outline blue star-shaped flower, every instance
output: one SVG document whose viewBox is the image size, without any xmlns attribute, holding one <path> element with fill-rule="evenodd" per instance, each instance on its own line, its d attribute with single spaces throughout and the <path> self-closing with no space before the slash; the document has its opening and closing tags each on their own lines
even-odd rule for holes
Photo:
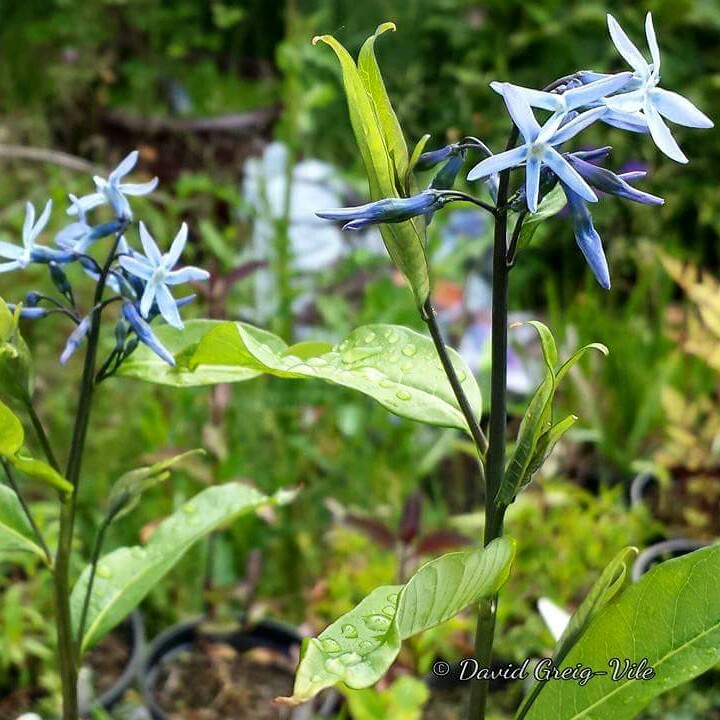
<svg viewBox="0 0 720 720">
<path fill-rule="evenodd" d="M 504 85 L 503 95 L 508 111 L 526 143 L 483 160 L 468 173 L 468 181 L 485 178 L 498 172 L 525 164 L 526 171 L 526 192 L 528 209 L 533 213 L 537 211 L 539 194 L 540 172 L 543 165 L 547 166 L 582 198 L 591 202 L 597 201 L 597 196 L 586 182 L 555 148 L 573 137 L 598 119 L 606 112 L 606 108 L 595 108 L 584 112 L 563 124 L 566 116 L 556 113 L 541 127 L 534 116 L 531 108 L 522 90 L 511 85 Z"/>
<path fill-rule="evenodd" d="M 640 123 L 644 120 L 655 143 L 662 152 L 677 162 L 686 164 L 688 160 L 673 137 L 663 118 L 680 125 L 695 128 L 713 128 L 713 122 L 692 103 L 681 95 L 659 87 L 661 58 L 651 15 L 648 11 L 645 24 L 646 36 L 653 64 L 648 63 L 612 15 L 608 14 L 607 19 L 610 35 L 617 50 L 634 70 L 634 88 L 630 91 L 606 98 L 604 102 L 612 113 L 616 121 L 626 118 L 628 122 Z"/>
<path fill-rule="evenodd" d="M 144 281 L 145 285 L 139 307 L 142 316 L 147 319 L 155 302 L 162 316 L 170 325 L 180 329 L 184 327 L 178 311 L 178 305 L 167 286 L 202 280 L 209 278 L 209 273 L 202 269 L 190 266 L 177 270 L 172 270 L 180 258 L 186 244 L 188 231 L 187 225 L 183 223 L 172 244 L 170 249 L 166 254 L 162 254 L 155 241 L 146 228 L 141 221 L 139 227 L 141 241 L 145 255 L 121 255 L 119 264 L 130 274 Z"/>
<path fill-rule="evenodd" d="M 97 176 L 93 177 L 96 187 L 96 192 L 77 198 L 67 212 L 70 215 L 77 215 L 88 211 L 105 203 L 109 203 L 112 207 L 118 220 L 129 221 L 134 217 L 126 196 L 142 196 L 150 193 L 158 186 L 158 178 L 145 183 L 124 183 L 120 181 L 136 166 L 139 155 L 138 151 L 132 151 L 110 174 L 107 179 Z"/>
<path fill-rule="evenodd" d="M 22 232 L 22 246 L 15 245 L 4 241 L 0 241 L 0 257 L 9 261 L 0 263 L 0 273 L 26 268 L 31 263 L 47 263 L 51 262 L 64 263 L 74 259 L 75 253 L 56 250 L 36 244 L 36 240 L 45 228 L 49 220 L 52 209 L 52 201 L 48 200 L 39 218 L 35 221 L 35 209 L 31 202 L 26 203 L 26 214 Z"/>
</svg>

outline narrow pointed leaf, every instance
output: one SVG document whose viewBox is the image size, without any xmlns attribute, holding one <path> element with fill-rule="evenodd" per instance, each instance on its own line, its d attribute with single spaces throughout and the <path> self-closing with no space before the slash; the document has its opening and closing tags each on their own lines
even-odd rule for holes
<svg viewBox="0 0 720 720">
<path fill-rule="evenodd" d="M 45 560 L 45 554 L 43 550 L 37 543 L 31 526 L 16 495 L 10 487 L 0 484 L 0 554 L 8 552 L 31 552 Z"/>
<path fill-rule="evenodd" d="M 531 243 L 534 236 L 541 224 L 561 211 L 567 203 L 566 198 L 561 186 L 559 184 L 544 196 L 539 205 L 537 212 L 526 216 L 523 223 L 518 240 L 517 251 L 527 248 Z"/>
<path fill-rule="evenodd" d="M 523 480 L 523 486 L 528 484 L 532 479 L 532 477 L 540 468 L 549 457 L 555 446 L 567 431 L 577 422 L 578 418 L 576 415 L 569 415 L 563 420 L 554 425 L 540 437 L 532 460 L 528 468 L 526 475 Z"/>
<path fill-rule="evenodd" d="M 360 73 L 354 61 L 345 48 L 331 34 L 315 37 L 314 43 L 321 41 L 332 47 L 340 63 L 344 88 L 346 93 L 351 123 L 368 178 L 371 201 L 400 196 L 395 165 L 398 160 L 391 157 L 385 134 L 378 118 L 377 105 L 385 108 L 386 118 L 389 105 L 383 85 L 382 96 L 378 96 L 379 88 L 375 82 L 371 95 L 364 78 L 370 83 L 368 73 Z M 411 221 L 380 225 L 381 233 L 390 257 L 408 280 L 418 306 L 422 306 L 429 294 L 429 273 L 424 241 L 424 219 L 417 218 Z M 400 143 L 393 130 L 393 144 Z"/>
<path fill-rule="evenodd" d="M 284 490 L 270 497 L 249 486 L 231 482 L 204 490 L 162 522 L 144 546 L 122 547 L 101 558 L 92 590 L 81 651 L 86 652 L 134 609 L 150 591 L 172 568 L 192 545 L 201 538 L 244 515 L 270 504 L 289 502 L 295 495 Z M 76 633 L 90 576 L 90 567 L 87 566 L 74 586 L 71 596 L 71 608 L 73 623 Z"/>
<path fill-rule="evenodd" d="M 572 367 L 590 350 L 596 350 L 606 356 L 609 354 L 608 348 L 604 345 L 600 343 L 591 343 L 577 350 L 566 362 L 561 365 L 556 374 L 556 383 L 559 384 Z"/>
<path fill-rule="evenodd" d="M 717 580 L 720 575 L 720 545 L 713 545 L 659 565 L 598 612 L 566 656 L 560 668 L 573 667 L 579 662 L 582 666 L 610 672 L 609 662 L 612 657 L 637 662 L 644 658 L 656 674 L 652 679 L 613 678 L 611 674 L 595 677 L 582 687 L 576 682 L 547 682 L 525 716 L 526 720 L 609 718 L 616 720 L 632 720 L 656 696 L 699 675 L 720 662 L 720 594 L 717 590 Z"/>
<path fill-rule="evenodd" d="M 367 39 L 361 48 L 358 58 L 358 69 L 360 77 L 372 101 L 380 129 L 384 139 L 394 169 L 398 192 L 402 190 L 401 184 L 406 176 L 409 165 L 407 145 L 398 120 L 391 103 L 376 59 L 374 46 L 377 38 L 385 32 L 390 30 L 395 31 L 397 26 L 391 22 L 387 22 L 380 25 L 374 34 Z"/>
<path fill-rule="evenodd" d="M 73 486 L 59 473 L 52 467 L 43 461 L 32 458 L 19 455 L 15 455 L 7 458 L 7 459 L 16 469 L 28 477 L 38 482 L 40 482 L 56 489 L 67 496 L 73 493 Z"/>
<path fill-rule="evenodd" d="M 409 160 L 408 169 L 405 179 L 405 193 L 408 195 L 412 194 L 414 183 L 412 174 L 418 161 L 424 150 L 431 136 L 430 134 L 425 134 L 420 138 L 415 147 Z"/>
<path fill-rule="evenodd" d="M 507 579 L 514 554 L 514 541 L 502 537 L 483 548 L 465 552 L 448 554 L 426 564 L 403 586 L 386 586 L 378 588 L 314 639 L 309 641 L 297 672 L 293 697 L 280 699 L 291 705 L 302 703 L 324 689 L 341 682 L 354 689 L 369 687 L 379 680 L 390 667 L 399 653 L 402 640 L 441 624 L 481 598 L 494 594 Z"/>
</svg>

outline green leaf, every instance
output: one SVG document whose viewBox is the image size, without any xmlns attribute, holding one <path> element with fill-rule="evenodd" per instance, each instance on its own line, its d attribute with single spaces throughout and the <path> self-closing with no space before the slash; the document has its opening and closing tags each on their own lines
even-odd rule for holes
<svg viewBox="0 0 720 720">
<path fill-rule="evenodd" d="M 388 325 L 370 325 L 355 329 L 345 341 L 336 346 L 319 343 L 302 343 L 288 348 L 276 337 L 273 345 L 262 341 L 240 324 L 227 323 L 212 330 L 199 345 L 190 363 L 201 373 L 211 369 L 217 362 L 227 370 L 223 381 L 232 382 L 231 363 L 236 362 L 242 379 L 247 368 L 285 378 L 315 378 L 354 389 L 366 394 L 397 415 L 429 424 L 467 429 L 466 422 L 438 359 L 433 343 L 428 337 L 402 326 Z M 450 356 L 470 402 L 479 418 L 481 413 L 481 396 L 476 380 L 460 355 L 450 348 Z"/>
<path fill-rule="evenodd" d="M 15 455 L 22 447 L 24 443 L 24 431 L 22 425 L 16 416 L 5 404 L 0 401 L 0 455 L 7 457 Z"/>
<path fill-rule="evenodd" d="M 0 484 L 0 553 L 21 551 L 34 553 L 46 561 L 45 553 L 42 548 L 37 544 L 33 530 L 23 510 L 19 499 L 10 487 Z"/>
<path fill-rule="evenodd" d="M 720 594 L 717 587 L 720 574 L 720 546 L 714 545 L 661 564 L 607 605 L 592 618 L 589 625 L 566 655 L 561 667 L 573 667 L 577 664 L 597 670 L 611 672 L 609 662 L 612 657 L 638 662 L 645 657 L 656 675 L 651 679 L 613 679 L 611 675 L 594 677 L 582 687 L 577 682 L 559 681 L 547 682 L 525 716 L 527 720 L 611 718 L 615 720 L 631 720 L 656 696 L 699 675 L 720 662 Z"/>
<path fill-rule="evenodd" d="M 28 401 L 32 393 L 32 359 L 28 348 L 19 330 L 20 306 L 12 314 L 4 301 L 0 297 L 0 393 L 24 402 Z"/>
<path fill-rule="evenodd" d="M 187 387 L 250 380 L 262 374 L 262 370 L 255 369 L 249 365 L 243 369 L 236 361 L 226 368 L 219 360 L 209 367 L 195 367 L 192 371 L 187 364 L 193 355 L 201 339 L 212 329 L 227 324 L 223 321 L 211 320 L 192 320 L 185 323 L 185 329 L 179 330 L 168 325 L 160 326 L 153 330 L 159 339 L 176 358 L 177 365 L 174 369 L 143 344 L 122 365 L 118 374 L 157 384 L 179 387 Z M 285 344 L 273 334 L 250 325 L 239 323 L 251 335 L 259 341 L 275 348 L 284 348 Z"/>
<path fill-rule="evenodd" d="M 567 373 L 589 350 L 593 349 L 598 351 L 606 357 L 609 353 L 608 347 L 600 343 L 591 343 L 575 351 L 571 356 L 558 370 L 556 374 L 556 384 L 560 383 Z"/>
<path fill-rule="evenodd" d="M 383 690 L 372 688 L 360 690 L 346 690 L 342 693 L 346 699 L 353 720 L 377 720 L 381 718 L 392 718 L 392 720 L 420 720 L 423 706 L 430 697 L 430 691 L 426 682 L 418 678 L 407 675 L 401 675 L 387 688 Z"/>
<path fill-rule="evenodd" d="M 400 131 L 389 101 L 372 53 L 375 36 L 391 28 L 392 23 L 380 26 L 370 45 L 366 46 L 364 58 L 365 71 L 361 73 L 346 49 L 331 35 L 316 36 L 312 44 L 322 41 L 331 47 L 339 60 L 353 130 L 368 177 L 370 196 L 373 201 L 386 198 L 399 197 L 398 177 L 402 180 L 406 174 L 398 176 L 396 166 L 407 165 L 407 148 L 402 161 L 402 149 L 398 150 L 400 141 L 397 135 Z M 422 306 L 429 295 L 429 271 L 425 248 L 425 227 L 423 217 L 409 221 L 380 225 L 381 234 L 392 260 L 408 280 L 418 306 Z"/>
<path fill-rule="evenodd" d="M 28 457 L 17 455 L 13 456 L 8 456 L 7 459 L 15 468 L 28 477 L 34 480 L 53 487 L 66 495 L 72 494 L 74 486 L 52 467 L 43 461 Z"/>
<path fill-rule="evenodd" d="M 196 541 L 237 518 L 269 504 L 290 502 L 294 496 L 294 492 L 280 491 L 270 498 L 249 486 L 233 482 L 205 489 L 161 523 L 145 546 L 122 547 L 101 558 L 92 590 L 81 651 L 87 651 L 139 604 L 148 593 L 170 570 Z M 87 565 L 74 587 L 71 596 L 71 608 L 74 630 L 77 631 L 91 568 Z"/>
<path fill-rule="evenodd" d="M 528 247 L 541 224 L 561 211 L 565 206 L 567 202 L 562 186 L 558 184 L 542 200 L 539 205 L 536 213 L 527 215 L 521 228 L 516 251 L 517 252 Z"/>
<path fill-rule="evenodd" d="M 189 457 L 200 454 L 205 454 L 205 450 L 195 449 L 159 462 L 151 466 L 142 467 L 124 474 L 114 483 L 109 496 L 108 503 L 107 517 L 113 522 L 125 516 L 133 510 L 139 502 L 141 495 L 148 489 L 161 482 L 165 481 L 170 475 L 169 470 Z"/>
<path fill-rule="evenodd" d="M 390 101 L 375 55 L 375 41 L 380 35 L 389 30 L 396 31 L 396 26 L 391 21 L 379 25 L 375 33 L 367 39 L 361 48 L 358 59 L 358 70 L 363 83 L 373 104 L 379 127 L 384 139 L 395 173 L 395 177 L 398 191 L 400 191 L 409 167 L 408 152 L 406 143 L 398 120 Z"/>
<path fill-rule="evenodd" d="M 482 597 L 493 595 L 507 579 L 515 549 L 513 540 L 502 538 L 491 542 L 487 547 L 465 552 L 451 553 L 430 562 L 418 570 L 405 586 L 383 586 L 374 591 L 319 635 L 308 642 L 297 672 L 293 696 L 281 700 L 292 705 L 304 702 L 322 690 L 341 682 L 354 689 L 369 687 L 380 679 L 397 657 L 402 640 L 442 623 Z"/>
<path fill-rule="evenodd" d="M 412 188 L 414 184 L 412 174 L 416 165 L 426 146 L 431 136 L 430 134 L 425 134 L 419 140 L 414 149 L 409 162 L 408 171 L 405 180 L 405 188 L 406 194 L 410 194 Z"/>
<path fill-rule="evenodd" d="M 505 474 L 497 494 L 498 502 L 509 505 L 521 490 L 531 482 L 533 475 L 537 472 L 548 457 L 561 437 L 574 425 L 578 418 L 572 414 L 553 426 L 552 405 L 557 387 L 572 366 L 591 348 L 607 354 L 607 347 L 598 343 L 589 344 L 578 350 L 564 363 L 557 369 L 558 357 L 556 343 L 550 331 L 543 323 L 536 321 L 529 321 L 539 334 L 545 365 L 545 372 L 543 380 L 529 404 L 520 426 L 515 449 L 507 465 Z"/>
<path fill-rule="evenodd" d="M 561 662 L 597 614 L 629 586 L 631 579 L 631 567 L 638 554 L 638 549 L 634 547 L 626 547 L 618 553 L 606 567 L 600 576 L 573 615 L 567 627 L 558 641 L 553 657 L 557 663 Z"/>
</svg>

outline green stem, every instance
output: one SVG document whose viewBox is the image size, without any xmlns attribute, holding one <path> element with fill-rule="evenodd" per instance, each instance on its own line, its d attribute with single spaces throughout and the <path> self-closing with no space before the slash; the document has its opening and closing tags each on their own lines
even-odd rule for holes
<svg viewBox="0 0 720 720">
<path fill-rule="evenodd" d="M 114 517 L 108 514 L 103 520 L 97 532 L 90 563 L 90 572 L 87 589 L 85 595 L 76 640 L 77 651 L 79 654 L 82 647 L 82 641 L 85 629 L 90 599 L 95 578 L 100 555 L 104 542 L 105 534 Z"/>
<path fill-rule="evenodd" d="M 65 475 L 74 488 L 71 499 L 61 506 L 59 537 L 54 576 L 55 586 L 55 606 L 59 661 L 63 703 L 63 720 L 78 720 L 77 679 L 79 659 L 73 637 L 70 604 L 69 569 L 77 504 L 79 478 L 92 404 L 102 311 L 101 302 L 108 275 L 125 225 L 116 235 L 114 244 L 104 266 L 96 287 L 93 305 L 91 327 L 89 331 L 79 399 L 67 468 Z"/>
<path fill-rule="evenodd" d="M 470 431 L 479 453 L 482 458 L 488 447 L 488 442 L 481 428 L 470 403 L 466 396 L 451 360 L 437 321 L 436 312 L 429 297 L 423 307 L 423 318 L 427 325 L 434 343 L 437 352 L 461 410 L 468 424 Z"/>
<path fill-rule="evenodd" d="M 58 472 L 60 472 L 60 466 L 54 454 L 48 437 L 41 420 L 35 409 L 30 397 L 25 398 L 25 406 L 36 434 L 46 457 L 51 466 Z"/>
<path fill-rule="evenodd" d="M 2 459 L 2 464 L 4 469 L 10 486 L 15 493 L 36 537 L 38 543 L 44 552 L 48 566 L 52 568 L 53 563 L 52 556 L 46 543 L 45 539 L 36 523 L 28 505 L 21 492 L 16 482 L 10 465 L 7 460 Z"/>
<path fill-rule="evenodd" d="M 507 426 L 507 345 L 509 269 L 507 263 L 507 208 L 496 212 L 494 234 L 492 307 L 491 348 L 491 390 L 488 441 L 484 545 L 502 536 L 505 506 L 497 502 L 497 497 L 504 475 Z M 475 644 L 476 658 L 481 667 L 486 668 L 491 665 L 498 599 L 496 595 L 479 601 Z M 489 685 L 489 680 L 475 680 L 471 686 L 468 720 L 484 720 L 486 714 Z M 505 208 L 508 199 L 509 171 L 501 172 L 498 193 L 497 208 Z M 517 142 L 518 130 L 514 129 L 507 143 L 507 149 L 512 149 Z"/>
</svg>

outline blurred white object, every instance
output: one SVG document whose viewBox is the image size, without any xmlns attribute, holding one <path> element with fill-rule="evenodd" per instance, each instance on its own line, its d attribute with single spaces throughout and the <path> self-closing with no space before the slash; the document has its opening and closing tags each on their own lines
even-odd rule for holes
<svg viewBox="0 0 720 720">
<path fill-rule="evenodd" d="M 549 599 L 543 597 L 538 600 L 537 605 L 538 610 L 545 624 L 556 641 L 559 640 L 570 622 L 571 616 L 567 611 Z"/>
<path fill-rule="evenodd" d="M 41 716 L 37 714 L 33 713 L 27 713 L 20 716 L 18 716 L 17 720 L 43 720 Z"/>
<path fill-rule="evenodd" d="M 256 258 L 269 260 L 271 268 L 276 255 L 276 237 L 287 218 L 290 247 L 290 261 L 293 272 L 316 272 L 336 262 L 343 253 L 343 239 L 340 227 L 314 216 L 317 210 L 342 206 L 343 183 L 338 179 L 337 172 L 331 165 L 312 159 L 301 161 L 288 172 L 289 153 L 285 144 L 276 142 L 268 145 L 262 157 L 246 161 L 243 185 L 243 198 L 254 214 L 253 247 Z M 278 308 L 272 270 L 256 273 L 258 308 L 264 320 Z"/>
</svg>

